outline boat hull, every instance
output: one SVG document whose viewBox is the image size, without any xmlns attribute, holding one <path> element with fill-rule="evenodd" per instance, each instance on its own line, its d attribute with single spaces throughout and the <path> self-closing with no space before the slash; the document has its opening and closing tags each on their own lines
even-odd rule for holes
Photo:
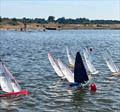
<svg viewBox="0 0 120 112">
<path fill-rule="evenodd" d="M 28 95 L 29 91 L 27 90 L 23 90 L 19 92 L 12 92 L 1 94 L 0 93 L 0 97 L 5 97 L 17 95 Z"/>
<path fill-rule="evenodd" d="M 116 72 L 112 73 L 112 75 L 116 76 L 120 76 L 120 72 Z"/>
<path fill-rule="evenodd" d="M 93 72 L 90 73 L 94 75 L 99 73 L 98 69 L 97 71 Z"/>
</svg>

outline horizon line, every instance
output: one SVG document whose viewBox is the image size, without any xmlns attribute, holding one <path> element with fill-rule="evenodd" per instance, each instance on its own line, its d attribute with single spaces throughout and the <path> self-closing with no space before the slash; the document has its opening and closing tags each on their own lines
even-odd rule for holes
<svg viewBox="0 0 120 112">
<path fill-rule="evenodd" d="M 91 19 L 84 17 L 70 18 L 72 17 L 58 17 L 57 19 L 54 15 L 53 17 L 55 17 L 56 19 L 54 20 L 56 20 L 60 18 L 71 19 L 81 19 L 79 18 L 83 19 L 84 18 L 90 20 L 107 20 L 120 21 L 119 19 L 104 19 L 100 18 L 102 19 L 98 18 L 99 19 L 95 18 L 97 19 Z M 30 19 L 36 19 L 36 18 L 39 19 L 43 19 L 47 20 L 49 18 L 37 17 L 33 17 L 35 18 L 30 17 L 4 17 L 0 16 L 3 20 L 5 18 L 12 19 L 14 18 L 19 19 L 24 19 L 22 18 Z M 48 17 L 49 17 L 49 16 L 48 15 Z"/>
</svg>

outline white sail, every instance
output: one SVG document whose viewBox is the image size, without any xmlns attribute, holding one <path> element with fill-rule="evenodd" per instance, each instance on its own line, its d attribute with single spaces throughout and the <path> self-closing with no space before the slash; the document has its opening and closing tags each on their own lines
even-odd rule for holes
<svg viewBox="0 0 120 112">
<path fill-rule="evenodd" d="M 49 52 L 48 54 L 48 58 L 53 68 L 54 69 L 58 76 L 63 78 L 64 76 L 64 75 L 61 70 L 58 64 L 57 63 L 56 59 L 54 59 L 54 58 Z"/>
<path fill-rule="evenodd" d="M 67 46 L 66 48 L 68 60 L 70 65 L 74 66 L 75 62 L 74 58 L 72 54 L 68 48 Z"/>
<path fill-rule="evenodd" d="M 12 91 L 17 92 L 21 91 L 21 88 L 20 85 L 17 82 L 13 76 L 7 68 L 3 63 L 1 63 L 2 69 L 4 76 L 3 76 L 4 78 L 1 79 L 4 79 L 3 81 L 5 81 L 5 83 L 7 83 L 7 85 L 6 85 L 6 89 L 7 87 L 9 88 L 9 86 L 12 88 Z M 8 85 L 10 85 L 8 86 Z M 3 82 L 2 82 L 3 83 Z M 7 92 L 7 91 L 6 91 Z"/>
<path fill-rule="evenodd" d="M 91 57 L 89 52 L 88 51 L 86 47 L 83 51 L 84 56 L 86 64 L 91 74 L 97 74 L 98 72 L 92 63 Z"/>
<path fill-rule="evenodd" d="M 8 76 L 10 80 L 10 82 L 14 91 L 14 92 L 18 92 L 21 91 L 21 87 L 20 86 L 13 76 L 4 64 L 4 67 L 5 71 Z"/>
<path fill-rule="evenodd" d="M 117 65 L 116 66 L 111 56 L 110 57 L 110 53 L 106 52 L 105 52 L 104 56 L 105 62 L 106 60 L 107 65 L 111 72 L 116 73 L 114 72 L 119 72 L 119 69 Z"/>
<path fill-rule="evenodd" d="M 0 83 L 1 89 L 5 92 L 13 92 L 13 89 L 6 77 L 2 76 L 0 76 Z"/>
<path fill-rule="evenodd" d="M 5 92 L 13 92 L 13 89 L 11 83 L 10 85 L 10 81 L 7 76 L 5 72 L 4 74 L 4 68 L 1 62 L 0 61 L 0 66 L 3 72 L 1 76 L 0 77 L 0 83 L 1 89 Z"/>
<path fill-rule="evenodd" d="M 70 83 L 74 83 L 74 75 L 71 70 L 62 63 L 60 59 L 56 60 L 58 61 L 59 66 L 61 69 L 66 78 Z"/>
</svg>

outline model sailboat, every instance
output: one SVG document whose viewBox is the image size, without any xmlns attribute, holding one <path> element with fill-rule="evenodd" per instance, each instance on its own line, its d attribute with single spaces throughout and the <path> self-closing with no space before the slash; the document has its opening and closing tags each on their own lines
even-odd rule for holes
<svg viewBox="0 0 120 112">
<path fill-rule="evenodd" d="M 2 61 L 1 59 L 0 62 L 0 68 L 1 68 L 3 73 L 1 74 L 0 79 L 0 85 L 3 92 L 6 92 L 4 94 L 0 94 L 0 97 L 8 96 L 22 94 L 26 94 L 24 95 L 28 94 L 28 90 L 21 90 L 21 88 L 17 81 L 16 80 L 8 69 Z"/>
<path fill-rule="evenodd" d="M 59 58 L 58 62 L 59 66 L 63 72 L 66 78 L 70 83 L 70 86 L 74 87 L 72 86 L 78 86 L 76 87 L 81 86 L 81 87 L 87 85 L 89 81 L 89 79 L 85 68 L 80 54 L 81 53 L 77 52 L 76 57 L 74 71 L 74 73 L 72 73 L 72 71 L 61 62 Z"/>
<path fill-rule="evenodd" d="M 116 75 L 120 75 L 120 70 L 116 64 L 114 62 L 109 52 L 107 50 L 104 54 L 104 58 L 106 62 L 108 67 L 112 73 L 112 74 Z"/>
<path fill-rule="evenodd" d="M 83 52 L 85 60 L 87 67 L 91 74 L 97 74 L 98 72 L 95 67 L 92 63 L 92 61 L 89 51 L 88 52 L 87 48 L 84 48 Z"/>
</svg>

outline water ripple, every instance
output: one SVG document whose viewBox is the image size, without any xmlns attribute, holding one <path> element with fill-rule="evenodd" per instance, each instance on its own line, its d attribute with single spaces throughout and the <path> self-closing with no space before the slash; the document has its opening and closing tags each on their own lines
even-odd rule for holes
<svg viewBox="0 0 120 112">
<path fill-rule="evenodd" d="M 0 31 L 0 55 L 3 59 L 5 63 L 9 68 L 19 82 L 23 89 L 28 89 L 30 92 L 29 96 L 22 97 L 8 98 L 0 98 L 0 111 L 3 112 L 109 112 L 120 112 L 120 78 L 112 76 L 104 61 L 102 54 L 104 51 L 104 49 L 109 49 L 112 55 L 112 57 L 116 64 L 120 67 L 120 38 L 119 30 L 63 30 L 61 31 L 31 32 L 2 31 Z M 74 56 L 77 51 L 82 51 L 82 48 L 86 46 L 94 48 L 93 57 L 94 55 L 93 62 L 94 64 L 99 71 L 99 75 L 93 75 L 94 79 L 93 80 L 97 85 L 97 89 L 96 93 L 91 92 L 86 88 L 81 90 L 75 91 L 69 88 L 67 80 L 60 80 L 55 73 L 48 60 L 47 55 L 49 51 L 53 53 L 55 57 L 60 58 L 66 65 L 68 62 L 66 55 L 66 51 L 64 47 L 69 46 L 73 52 Z"/>
</svg>

